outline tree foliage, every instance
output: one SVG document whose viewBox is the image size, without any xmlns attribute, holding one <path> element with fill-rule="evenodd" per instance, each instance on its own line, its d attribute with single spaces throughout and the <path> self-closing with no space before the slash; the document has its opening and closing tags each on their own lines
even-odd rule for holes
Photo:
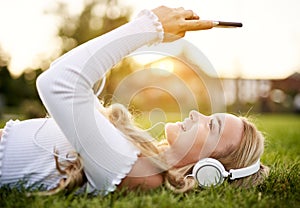
<svg viewBox="0 0 300 208">
<path fill-rule="evenodd" d="M 59 19 L 59 27 L 57 35 L 61 42 L 60 51 L 56 54 L 59 56 L 67 52 L 73 48 L 89 40 L 105 33 L 128 22 L 131 11 L 129 7 L 120 7 L 118 0 L 85 0 L 83 8 L 78 14 L 72 14 L 69 9 L 70 3 L 58 1 L 56 3 L 56 7 L 53 9 L 44 11 L 48 14 Z M 44 109 L 41 104 L 36 90 L 35 83 L 37 77 L 42 71 L 41 69 L 27 70 L 18 78 L 13 78 L 10 74 L 8 68 L 10 60 L 9 56 L 2 51 L 0 46 L 0 118 L 3 111 L 8 111 L 4 109 L 18 108 L 20 113 L 25 113 L 27 117 L 38 117 L 45 114 Z M 45 63 L 49 63 L 49 60 L 45 61 Z"/>
<path fill-rule="evenodd" d="M 78 14 L 74 15 L 69 10 L 69 4 L 62 2 L 58 2 L 57 6 L 55 11 L 51 11 L 54 15 L 60 19 L 60 28 L 58 34 L 62 41 L 62 54 L 77 46 L 87 41 L 112 30 L 128 22 L 131 11 L 129 7 L 123 7 L 119 6 L 117 0 L 90 0 L 86 1 L 82 11 Z"/>
</svg>

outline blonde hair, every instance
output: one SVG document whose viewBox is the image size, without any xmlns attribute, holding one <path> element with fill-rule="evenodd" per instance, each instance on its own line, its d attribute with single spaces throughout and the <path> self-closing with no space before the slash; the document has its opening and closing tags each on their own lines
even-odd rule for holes
<svg viewBox="0 0 300 208">
<path fill-rule="evenodd" d="M 108 107 L 99 109 L 99 111 L 109 119 L 111 123 L 125 135 L 136 147 L 140 149 L 142 156 L 149 158 L 153 164 L 160 168 L 163 173 L 166 186 L 172 191 L 181 193 L 186 192 L 195 188 L 196 184 L 195 180 L 191 177 L 185 178 L 186 175 L 190 174 L 192 169 L 195 164 L 190 164 L 186 166 L 178 168 L 173 168 L 169 169 L 168 165 L 160 154 L 160 147 L 168 145 L 165 140 L 160 142 L 155 139 L 142 129 L 136 126 L 133 120 L 132 114 L 121 104 L 114 104 Z M 224 166 L 226 170 L 240 168 L 248 166 L 256 162 L 261 156 L 264 150 L 264 137 L 260 131 L 258 131 L 254 124 L 249 121 L 245 118 L 241 117 L 244 127 L 241 143 L 237 149 L 233 149 L 229 152 L 210 156 L 220 161 Z M 51 191 L 52 193 L 56 193 L 65 188 L 72 189 L 81 185 L 85 180 L 81 160 L 79 156 L 75 164 L 67 164 L 71 167 L 66 166 L 64 172 L 67 176 L 67 179 L 61 183 L 58 187 Z M 240 179 L 235 180 L 231 183 L 236 186 L 247 187 L 257 185 L 262 182 L 269 172 L 269 168 L 261 164 L 258 172 L 250 176 Z M 61 172 L 58 165 L 57 169 Z M 58 164 L 57 159 L 56 160 L 56 164 Z"/>
<path fill-rule="evenodd" d="M 194 188 L 196 184 L 195 180 L 191 178 L 184 178 L 187 174 L 191 173 L 194 164 L 190 164 L 183 167 L 168 169 L 168 165 L 160 155 L 159 148 L 161 146 L 167 145 L 165 141 L 159 142 L 144 131 L 136 127 L 133 121 L 132 116 L 124 106 L 119 104 L 114 104 L 107 109 L 106 114 L 110 121 L 130 139 L 142 152 L 143 156 L 150 157 L 150 160 L 164 171 L 165 183 L 168 188 L 175 192 L 185 192 Z M 233 149 L 229 152 L 217 155 L 211 155 L 211 157 L 219 160 L 224 166 L 226 170 L 246 167 L 255 163 L 262 156 L 264 149 L 264 135 L 257 129 L 255 125 L 246 118 L 240 117 L 244 127 L 241 142 L 237 149 Z M 262 182 L 264 178 L 268 176 L 269 168 L 261 164 L 258 172 L 250 176 L 240 179 L 232 181 L 232 184 L 236 186 L 247 187 L 257 185 Z"/>
<path fill-rule="evenodd" d="M 55 154 L 54 156 L 56 167 L 56 168 L 60 174 L 65 175 L 65 177 L 61 179 L 60 180 L 58 186 L 50 190 L 46 191 L 42 191 L 34 193 L 30 193 L 26 194 L 29 196 L 33 195 L 44 196 L 52 195 L 60 192 L 63 191 L 71 192 L 84 185 L 87 181 L 87 179 L 84 173 L 83 168 L 83 164 L 82 159 L 79 155 L 79 154 L 75 152 L 71 152 L 66 155 L 67 159 L 68 157 L 77 158 L 74 160 L 65 160 L 61 162 L 58 159 L 58 152 L 55 148 L 54 151 Z"/>
<path fill-rule="evenodd" d="M 260 159 L 264 151 L 264 141 L 265 139 L 262 133 L 258 130 L 254 124 L 244 117 L 240 117 L 243 123 L 244 128 L 242 137 L 241 142 L 238 148 L 234 150 L 228 155 L 225 157 L 221 157 L 215 156 L 224 166 L 227 170 L 241 168 L 249 166 L 253 164 Z M 269 168 L 261 163 L 260 168 L 258 172 L 250 176 L 237 180 L 232 181 L 233 185 L 247 188 L 253 186 L 260 184 L 269 174 Z"/>
</svg>

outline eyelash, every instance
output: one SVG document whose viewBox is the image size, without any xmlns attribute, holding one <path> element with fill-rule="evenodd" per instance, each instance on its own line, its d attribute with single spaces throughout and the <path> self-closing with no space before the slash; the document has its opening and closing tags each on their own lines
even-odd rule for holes
<svg viewBox="0 0 300 208">
<path fill-rule="evenodd" d="M 213 122 L 212 124 L 213 120 L 211 119 L 209 123 L 209 127 L 211 131 L 212 129 L 212 128 Z"/>
</svg>

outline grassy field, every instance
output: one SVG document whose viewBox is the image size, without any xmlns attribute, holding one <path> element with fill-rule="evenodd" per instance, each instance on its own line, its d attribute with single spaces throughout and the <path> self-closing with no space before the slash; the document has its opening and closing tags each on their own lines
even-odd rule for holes
<svg viewBox="0 0 300 208">
<path fill-rule="evenodd" d="M 170 208 L 201 207 L 263 207 L 300 207 L 300 116 L 292 115 L 256 115 L 255 119 L 258 126 L 266 134 L 267 142 L 265 152 L 261 162 L 271 167 L 270 177 L 260 186 L 246 190 L 238 189 L 231 187 L 226 183 L 219 187 L 206 190 L 196 190 L 191 193 L 185 194 L 175 194 L 165 188 L 161 188 L 145 193 L 114 193 L 105 197 L 68 195 L 60 194 L 48 197 L 26 197 L 25 192 L 19 192 L 15 190 L 0 189 L 0 207 L 78 207 L 122 207 L 126 208 L 135 207 L 139 207 L 144 208 L 149 207 Z"/>
</svg>

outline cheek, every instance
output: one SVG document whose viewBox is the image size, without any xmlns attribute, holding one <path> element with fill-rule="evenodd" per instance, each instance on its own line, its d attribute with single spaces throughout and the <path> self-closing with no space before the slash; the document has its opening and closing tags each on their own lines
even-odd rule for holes
<svg viewBox="0 0 300 208">
<path fill-rule="evenodd" d="M 208 128 L 202 127 L 202 128 L 200 127 L 197 132 L 197 147 L 199 150 L 201 156 L 206 157 L 210 156 L 213 151 L 217 148 L 219 139 L 219 135 L 214 134 L 207 129 Z"/>
<path fill-rule="evenodd" d="M 180 131 L 179 126 L 175 125 L 177 124 L 171 123 L 167 123 L 169 124 L 166 124 L 165 128 L 165 132 L 166 138 L 169 144 L 173 144 L 177 138 L 179 134 Z"/>
<path fill-rule="evenodd" d="M 207 129 L 203 128 L 203 126 L 199 126 L 197 130 L 195 132 L 197 140 L 196 140 L 199 146 L 200 144 L 201 148 L 207 141 L 209 134 L 208 136 L 208 132 Z"/>
<path fill-rule="evenodd" d="M 188 145 L 192 147 L 193 149 L 197 149 L 198 153 L 206 142 L 207 135 L 208 136 L 207 132 L 203 127 L 203 126 L 196 125 L 187 131 L 180 134 L 180 137 L 182 137 L 185 139 L 181 142 L 186 143 L 181 145 Z"/>
</svg>

